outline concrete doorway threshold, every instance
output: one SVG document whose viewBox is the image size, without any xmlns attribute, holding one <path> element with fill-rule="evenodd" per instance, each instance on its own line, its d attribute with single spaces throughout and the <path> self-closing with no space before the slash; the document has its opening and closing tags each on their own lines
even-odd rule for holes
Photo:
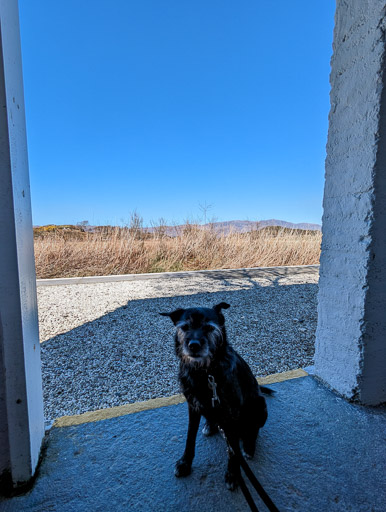
<svg viewBox="0 0 386 512">
<path fill-rule="evenodd" d="M 47 450 L 33 488 L 27 494 L 0 501 L 0 510 L 5 512 L 88 511 L 153 511 L 182 512 L 215 511 L 228 512 L 249 510 L 240 491 L 232 493 L 227 490 L 224 481 L 226 458 L 225 444 L 221 437 L 206 438 L 199 433 L 192 475 L 183 479 L 176 479 L 173 474 L 174 463 L 183 452 L 187 423 L 187 407 L 186 402 L 163 407 L 73 426 L 54 427 L 49 434 Z M 309 376 L 269 385 L 277 391 L 275 397 L 268 398 L 269 418 L 259 437 L 255 459 L 251 465 L 255 473 L 281 511 L 330 511 L 380 512 L 385 510 L 386 496 L 386 411 L 385 407 L 371 408 L 349 404 Z M 256 498 L 259 510 L 266 510 L 263 504 Z"/>
</svg>

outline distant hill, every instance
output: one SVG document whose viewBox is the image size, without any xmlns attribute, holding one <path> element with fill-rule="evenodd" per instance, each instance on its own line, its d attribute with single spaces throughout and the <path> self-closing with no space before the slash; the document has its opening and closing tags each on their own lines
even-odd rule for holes
<svg viewBox="0 0 386 512">
<path fill-rule="evenodd" d="M 321 225 L 309 223 L 295 223 L 274 219 L 269 219 L 267 220 L 258 221 L 240 220 L 236 220 L 220 222 L 216 222 L 200 225 L 201 228 L 209 227 L 214 228 L 217 233 L 227 234 L 230 232 L 244 233 L 269 227 L 276 226 L 291 229 L 302 230 L 321 231 Z M 185 225 L 179 225 L 175 226 L 165 226 L 164 229 L 165 234 L 169 236 L 174 236 L 183 229 Z M 143 228 L 148 232 L 152 233 L 158 229 L 157 227 Z"/>
<path fill-rule="evenodd" d="M 81 239 L 87 237 L 87 232 L 92 233 L 101 233 L 106 235 L 113 232 L 117 235 L 117 230 L 122 235 L 128 231 L 137 233 L 140 238 L 152 237 L 152 233 L 162 232 L 165 236 L 174 237 L 188 228 L 186 224 L 172 226 L 152 227 L 143 227 L 139 225 L 135 227 L 95 226 L 79 225 L 56 225 L 34 226 L 34 237 L 36 238 L 53 235 L 59 235 L 64 238 L 69 239 Z M 273 228 L 273 227 L 301 231 L 321 231 L 321 225 L 308 223 L 293 223 L 275 219 L 269 219 L 260 221 L 238 220 L 208 223 L 203 225 L 196 225 L 192 222 L 192 226 L 196 226 L 201 229 L 210 228 L 215 230 L 218 234 L 239 233 L 246 233 L 257 230 Z"/>
<path fill-rule="evenodd" d="M 285 221 L 274 219 L 267 219 L 269 220 L 255 221 L 241 220 L 237 220 L 221 222 L 216 222 L 212 224 L 215 229 L 221 232 L 226 233 L 230 231 L 241 232 L 241 233 L 250 231 L 256 229 L 261 229 L 270 226 L 277 226 L 286 228 L 291 229 L 314 230 L 321 231 L 321 225 L 317 224 L 305 223 L 293 223 Z"/>
</svg>

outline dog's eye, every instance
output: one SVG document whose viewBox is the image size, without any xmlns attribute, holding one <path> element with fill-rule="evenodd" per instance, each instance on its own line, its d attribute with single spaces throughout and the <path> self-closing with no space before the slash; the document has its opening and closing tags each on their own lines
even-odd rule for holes
<svg viewBox="0 0 386 512">
<path fill-rule="evenodd" d="M 206 332 L 210 332 L 214 330 L 214 327 L 210 325 L 206 325 L 205 324 L 204 329 Z"/>
<path fill-rule="evenodd" d="M 183 324 L 180 328 L 185 332 L 189 330 L 189 325 L 187 324 Z"/>
</svg>

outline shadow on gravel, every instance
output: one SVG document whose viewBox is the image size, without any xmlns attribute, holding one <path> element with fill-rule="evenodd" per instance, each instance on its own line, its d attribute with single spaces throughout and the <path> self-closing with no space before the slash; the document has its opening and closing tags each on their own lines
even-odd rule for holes
<svg viewBox="0 0 386 512">
<path fill-rule="evenodd" d="M 50 419 L 157 397 L 179 393 L 176 375 L 178 367 L 173 345 L 173 327 L 168 319 L 160 316 L 158 312 L 197 306 L 211 307 L 222 301 L 228 302 L 232 307 L 225 312 L 228 337 L 230 342 L 248 362 L 257 377 L 311 365 L 314 351 L 314 335 L 316 327 L 316 284 L 277 285 L 283 274 L 273 275 L 269 286 L 262 286 L 252 280 L 252 276 L 243 275 L 246 285 L 243 289 L 229 290 L 224 278 L 224 290 L 187 295 L 128 301 L 126 305 L 96 319 L 46 341 L 41 345 L 45 416 Z"/>
<path fill-rule="evenodd" d="M 207 271 L 195 271 L 193 275 L 203 275 L 207 278 L 218 280 L 228 280 L 229 278 L 238 279 L 243 279 L 262 278 L 267 279 L 274 283 L 278 281 L 278 279 L 291 276 L 309 274 L 313 272 L 317 273 L 319 269 L 319 265 L 303 265 L 301 266 L 262 267 L 254 268 L 230 269 Z M 174 273 L 176 276 L 189 278 L 192 274 L 192 272 L 183 272 L 182 271 Z M 171 273 L 164 273 L 164 278 L 169 279 L 174 275 Z M 253 286 L 260 286 L 254 280 L 253 282 Z M 157 274 L 157 279 L 162 278 L 162 274 Z"/>
</svg>

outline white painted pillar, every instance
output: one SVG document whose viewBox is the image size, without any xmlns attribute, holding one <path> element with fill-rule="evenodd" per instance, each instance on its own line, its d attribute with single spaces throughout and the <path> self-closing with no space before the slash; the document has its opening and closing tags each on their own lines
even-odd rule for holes
<svg viewBox="0 0 386 512">
<path fill-rule="evenodd" d="M 386 25 L 384 0 L 337 0 L 331 79 L 331 106 L 327 149 L 322 244 L 315 365 L 315 373 L 329 385 L 347 398 L 374 405 L 386 401 L 386 116 L 385 35 Z"/>
<path fill-rule="evenodd" d="M 36 469 L 44 431 L 42 388 L 39 341 L 31 211 L 26 138 L 18 11 L 17 0 L 0 0 L 0 477 L 3 484 L 7 480 L 15 485 L 28 481 Z"/>
</svg>

